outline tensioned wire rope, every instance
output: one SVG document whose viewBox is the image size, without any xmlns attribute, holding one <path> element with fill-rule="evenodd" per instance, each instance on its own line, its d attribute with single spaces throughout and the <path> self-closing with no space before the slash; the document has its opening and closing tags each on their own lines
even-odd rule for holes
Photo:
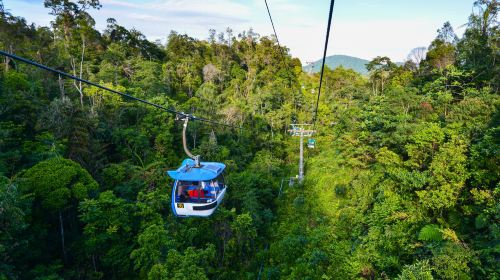
<svg viewBox="0 0 500 280">
<path fill-rule="evenodd" d="M 333 13 L 334 4 L 335 0 L 331 0 L 330 5 L 328 22 L 325 42 L 323 54 L 321 70 L 320 75 L 320 79 L 317 98 L 313 118 L 313 131 L 315 127 L 317 119 L 317 114 L 319 103 L 321 92 L 323 78 L 325 62 L 329 39 L 330 32 Z M 284 54 L 279 41 L 273 20 L 271 14 L 267 1 L 268 0 L 264 0 L 269 17 L 278 46 L 282 52 L 284 57 Z"/>
<path fill-rule="evenodd" d="M 102 89 L 121 96 L 131 100 L 137 101 L 142 103 L 170 113 L 174 114 L 183 118 L 187 118 L 191 120 L 199 121 L 212 124 L 229 127 L 236 128 L 236 126 L 231 125 L 196 116 L 182 112 L 177 111 L 173 109 L 162 106 L 144 99 L 139 98 L 110 88 L 104 86 L 78 77 L 56 69 L 47 66 L 10 53 L 5 52 L 0 50 L 0 55 L 8 57 L 42 69 L 59 75 L 68 78 Z"/>
<path fill-rule="evenodd" d="M 315 111 L 313 119 L 313 130 L 315 129 L 317 118 L 317 114 L 320 97 L 322 85 L 323 76 L 324 72 L 325 60 L 328 46 L 330 31 L 331 24 L 334 5 L 335 0 L 331 0 L 329 14 L 327 29 L 325 42 L 323 55 L 322 62 L 320 77 L 320 81 L 318 90 L 318 94 L 316 102 Z"/>
<path fill-rule="evenodd" d="M 68 78 L 102 89 L 121 96 L 156 108 L 185 118 L 212 124 L 235 128 L 235 126 L 230 125 L 218 122 L 208 119 L 177 111 L 137 97 L 124 93 L 78 77 L 56 69 L 47 66 L 7 52 L 0 50 L 0 55 L 8 57 L 45 70 L 59 75 Z M 313 120 L 313 127 L 315 127 L 317 118 L 317 114 L 321 91 L 323 78 L 325 61 L 328 44 L 333 11 L 334 4 L 334 0 L 331 0 L 327 30 L 324 50 L 323 54 L 321 71 L 320 76 L 320 82 Z M 279 48 L 282 51 L 272 18 L 267 2 L 267 0 L 265 2 L 268 13 Z"/>
</svg>

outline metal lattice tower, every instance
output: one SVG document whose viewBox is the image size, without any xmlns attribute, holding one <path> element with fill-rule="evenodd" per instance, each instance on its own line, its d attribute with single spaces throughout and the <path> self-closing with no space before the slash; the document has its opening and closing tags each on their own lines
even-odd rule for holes
<svg viewBox="0 0 500 280">
<path fill-rule="evenodd" d="M 294 137 L 300 137 L 300 147 L 299 168 L 299 173 L 298 178 L 299 182 L 302 182 L 304 175 L 304 171 L 303 148 L 303 140 L 304 136 L 309 137 L 311 137 L 315 132 L 315 130 L 312 130 L 308 128 L 312 125 L 310 124 L 290 124 L 291 128 L 287 131 Z"/>
</svg>

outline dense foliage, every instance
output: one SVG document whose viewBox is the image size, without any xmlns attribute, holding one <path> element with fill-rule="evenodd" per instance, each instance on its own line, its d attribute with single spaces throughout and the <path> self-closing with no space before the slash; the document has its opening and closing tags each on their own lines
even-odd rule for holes
<svg viewBox="0 0 500 280">
<path fill-rule="evenodd" d="M 97 31 L 88 10 L 101 8 L 99 1 L 45 0 L 45 5 L 54 17 L 51 27 L 38 27 L 0 7 L 0 48 L 152 102 L 243 128 L 235 129 L 191 122 L 188 130 L 189 146 L 206 160 L 223 161 L 227 166 L 228 195 L 222 205 L 210 219 L 175 219 L 169 207 L 171 184 L 164 171 L 177 167 L 183 158 L 179 124 L 173 115 L 71 80 L 67 80 L 4 57 L 0 70 L 0 279 L 424 279 L 498 279 L 500 203 L 499 52 L 498 1 L 477 0 L 463 38 L 458 38 L 446 22 L 424 56 L 399 66 L 386 57 L 377 57 L 367 64 L 368 77 L 346 69 L 326 70 L 318 114 L 318 147 L 306 152 L 306 178 L 302 184 L 284 185 L 280 194 L 280 182 L 296 172 L 298 140 L 285 135 L 289 123 L 311 122 L 320 75 L 303 73 L 300 60 L 291 58 L 286 48 L 280 49 L 273 37 L 259 36 L 252 29 L 235 36 L 230 28 L 218 34 L 210 29 L 207 41 L 172 32 L 166 44 L 149 42 L 138 30 L 128 30 L 110 18 L 105 32 Z"/>
</svg>

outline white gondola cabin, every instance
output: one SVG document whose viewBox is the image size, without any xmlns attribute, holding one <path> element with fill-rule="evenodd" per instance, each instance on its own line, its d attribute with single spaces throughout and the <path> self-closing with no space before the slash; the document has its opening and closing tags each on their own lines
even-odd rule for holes
<svg viewBox="0 0 500 280">
<path fill-rule="evenodd" d="M 195 160 L 190 159 L 185 159 L 182 163 L 181 167 L 174 171 L 168 171 L 168 175 L 175 180 L 172 191 L 172 211 L 176 216 L 185 217 L 195 216 L 206 217 L 212 215 L 222 201 L 226 191 L 226 186 L 224 181 L 223 172 L 226 166 L 222 163 L 212 162 L 200 162 L 197 167 Z"/>
</svg>

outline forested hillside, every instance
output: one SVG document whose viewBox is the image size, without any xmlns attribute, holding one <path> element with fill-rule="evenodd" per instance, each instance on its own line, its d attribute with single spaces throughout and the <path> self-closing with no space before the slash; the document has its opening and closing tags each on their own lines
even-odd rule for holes
<svg viewBox="0 0 500 280">
<path fill-rule="evenodd" d="M 97 1 L 44 1 L 54 20 L 51 27 L 40 27 L 10 13 L 0 2 L 0 49 L 151 102 L 239 127 L 232 128 L 191 121 L 188 128 L 188 146 L 204 160 L 225 162 L 228 191 L 223 203 L 211 218 L 175 218 L 170 208 L 172 181 L 164 172 L 177 168 L 185 157 L 181 139 L 182 125 L 174 115 L 4 57 L 0 69 L 0 279 L 499 279 L 500 189 L 499 37 L 497 0 L 477 0 L 462 38 L 457 38 L 449 23 L 445 23 L 429 46 L 425 56 L 398 66 L 382 55 L 368 63 L 368 78 L 346 68 L 326 69 L 318 113 L 316 148 L 306 151 L 306 175 L 303 183 L 285 187 L 279 194 L 281 180 L 297 174 L 298 139 L 286 135 L 289 123 L 311 123 L 320 75 L 303 72 L 301 62 L 278 45 L 274 37 L 257 35 L 252 29 L 236 35 L 230 28 L 224 31 L 207 30 L 206 41 L 171 32 L 165 45 L 148 41 L 139 30 L 128 30 L 111 18 L 105 31 L 97 31 L 89 9 L 107 9 Z"/>
</svg>

